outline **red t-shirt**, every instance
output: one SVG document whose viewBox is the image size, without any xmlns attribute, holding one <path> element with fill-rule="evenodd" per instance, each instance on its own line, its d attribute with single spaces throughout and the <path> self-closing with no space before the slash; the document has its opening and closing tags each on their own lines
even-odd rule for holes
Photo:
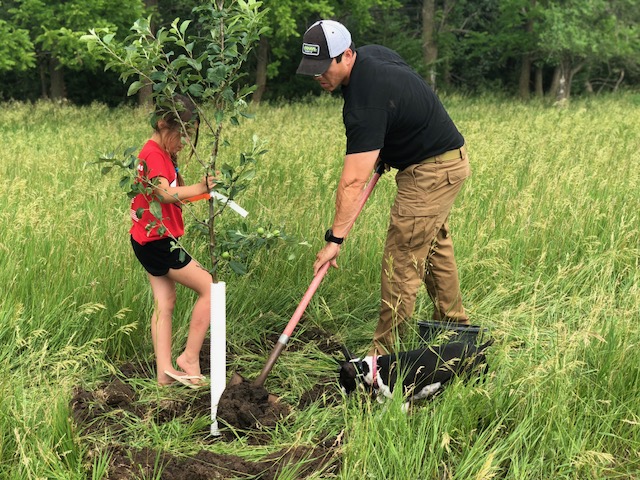
<svg viewBox="0 0 640 480">
<path fill-rule="evenodd" d="M 161 203 L 162 213 L 162 222 L 155 218 L 148 209 L 152 195 L 137 194 L 131 201 L 131 216 L 133 223 L 130 232 L 134 240 L 142 245 L 148 242 L 171 236 L 177 238 L 184 234 L 184 226 L 181 208 L 178 203 Z M 157 177 L 165 177 L 172 187 L 177 186 L 177 175 L 170 155 L 166 152 L 153 140 L 149 140 L 143 147 L 138 157 L 141 161 L 138 167 L 138 181 L 149 185 L 149 181 Z M 163 235 L 158 234 L 158 229 L 162 225 L 167 229 Z M 138 219 L 136 212 L 139 208 L 143 209 L 142 217 Z M 147 228 L 150 223 L 156 221 L 152 229 Z"/>
</svg>

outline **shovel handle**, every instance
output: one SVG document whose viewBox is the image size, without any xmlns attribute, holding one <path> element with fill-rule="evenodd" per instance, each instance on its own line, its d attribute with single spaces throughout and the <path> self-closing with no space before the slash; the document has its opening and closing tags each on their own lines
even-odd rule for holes
<svg viewBox="0 0 640 480">
<path fill-rule="evenodd" d="M 311 283 L 295 311 L 273 349 L 260 374 L 253 383 L 256 386 L 263 386 L 266 379 L 274 365 L 277 359 L 286 346 L 287 343 L 310 301 L 322 280 L 326 274 L 330 266 L 330 262 L 326 262 L 320 269 L 314 277 Z M 356 213 L 347 228 L 347 233 L 352 227 L 363 208 L 373 189 L 384 171 L 384 164 L 379 164 L 376 169 L 374 174 L 361 195 Z"/>
</svg>

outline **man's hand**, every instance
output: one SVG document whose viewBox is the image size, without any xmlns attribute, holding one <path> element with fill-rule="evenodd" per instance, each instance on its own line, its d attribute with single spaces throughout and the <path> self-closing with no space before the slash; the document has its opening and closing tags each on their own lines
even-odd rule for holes
<svg viewBox="0 0 640 480">
<path fill-rule="evenodd" d="M 336 260 L 340 252 L 341 245 L 331 242 L 327 242 L 323 249 L 320 250 L 316 256 L 316 259 L 313 266 L 315 276 L 325 263 L 330 262 L 331 267 L 338 268 Z"/>
</svg>

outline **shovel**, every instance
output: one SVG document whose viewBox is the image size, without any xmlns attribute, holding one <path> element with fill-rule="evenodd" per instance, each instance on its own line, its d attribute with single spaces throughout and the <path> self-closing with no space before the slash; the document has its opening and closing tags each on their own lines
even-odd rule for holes
<svg viewBox="0 0 640 480">
<path fill-rule="evenodd" d="M 276 361 L 286 346 L 303 313 L 328 270 L 330 266 L 330 262 L 326 262 L 320 269 L 314 277 L 311 283 L 280 337 L 276 343 L 259 376 L 253 381 L 253 385 L 257 387 L 262 387 L 266 379 L 273 367 Z M 356 213 L 347 229 L 345 236 L 352 227 L 380 177 L 384 172 L 384 163 L 379 163 L 374 174 L 361 195 Z M 237 385 L 245 380 L 236 371 L 229 382 L 229 386 Z M 270 394 L 269 402 L 277 401 L 277 397 Z"/>
</svg>

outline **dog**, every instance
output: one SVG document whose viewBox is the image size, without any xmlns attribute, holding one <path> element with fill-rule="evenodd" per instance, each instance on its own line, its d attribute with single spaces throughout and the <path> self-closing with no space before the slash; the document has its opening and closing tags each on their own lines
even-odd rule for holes
<svg viewBox="0 0 640 480">
<path fill-rule="evenodd" d="M 442 345 L 434 345 L 414 350 L 373 357 L 355 358 L 346 347 L 342 348 L 345 359 L 344 363 L 340 361 L 339 383 L 344 394 L 348 394 L 354 391 L 359 385 L 375 394 L 379 402 L 383 402 L 385 398 L 392 398 L 394 391 L 400 381 L 405 401 L 402 409 L 406 412 L 411 402 L 436 395 L 454 376 L 470 375 L 474 370 L 481 369 L 485 374 L 488 370 L 485 352 L 493 342 L 493 338 L 481 345 L 477 345 L 459 342 L 452 342 Z"/>
</svg>

